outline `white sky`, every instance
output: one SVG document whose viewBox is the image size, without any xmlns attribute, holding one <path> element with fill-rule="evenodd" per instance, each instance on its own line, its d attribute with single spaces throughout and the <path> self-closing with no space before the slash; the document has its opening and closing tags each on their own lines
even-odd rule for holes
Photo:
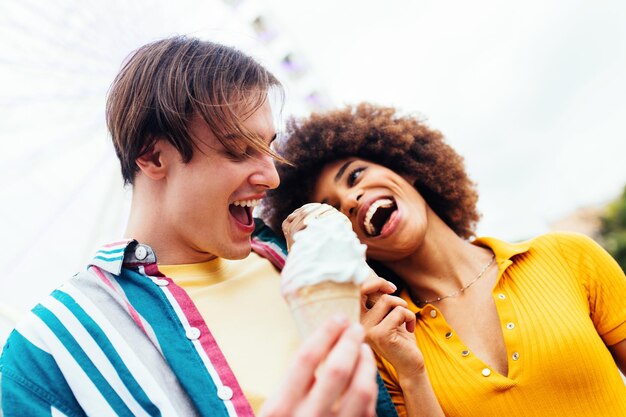
<svg viewBox="0 0 626 417">
<path fill-rule="evenodd" d="M 394 106 L 425 118 L 431 126 L 443 132 L 450 144 L 464 156 L 471 176 L 478 184 L 481 197 L 478 205 L 484 215 L 478 232 L 510 239 L 523 239 L 546 231 L 549 224 L 581 206 L 601 204 L 616 197 L 626 182 L 626 3 L 622 1 L 535 1 L 513 2 L 491 1 L 355 1 L 282 2 L 273 0 L 276 11 L 293 32 L 297 43 L 307 55 L 337 104 L 369 101 Z"/>
<path fill-rule="evenodd" d="M 478 232 L 511 240 L 523 239 L 547 231 L 550 223 L 585 205 L 602 204 L 616 197 L 626 183 L 626 47 L 626 1 L 609 1 L 465 1 L 243 0 L 236 10 L 221 0 L 168 2 L 3 0 L 0 5 L 0 184 L 4 204 L 0 205 L 0 304 L 23 311 L 84 264 L 99 243 L 120 236 L 129 195 L 121 189 L 117 164 L 104 128 L 104 95 L 124 56 L 144 42 L 174 33 L 188 33 L 232 44 L 252 53 L 279 75 L 287 86 L 287 102 L 283 116 L 307 114 L 302 98 L 310 89 L 320 90 L 330 106 L 367 101 L 394 106 L 428 120 L 465 158 L 470 174 L 478 184 L 483 218 Z M 277 63 L 285 52 L 293 52 L 309 66 L 304 76 L 289 78 Z M 256 39 L 248 24 L 259 13 L 265 17 L 278 36 L 267 44 Z"/>
</svg>

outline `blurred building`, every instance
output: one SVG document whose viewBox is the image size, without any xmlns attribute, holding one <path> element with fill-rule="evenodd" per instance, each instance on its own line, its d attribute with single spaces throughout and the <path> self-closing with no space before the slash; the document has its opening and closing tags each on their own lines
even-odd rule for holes
<svg viewBox="0 0 626 417">
<path fill-rule="evenodd" d="M 600 240 L 601 217 L 605 211 L 605 207 L 590 206 L 579 208 L 562 218 L 558 219 L 550 224 L 549 227 L 550 231 L 565 231 L 581 233 L 586 235 L 597 241 Z"/>
</svg>

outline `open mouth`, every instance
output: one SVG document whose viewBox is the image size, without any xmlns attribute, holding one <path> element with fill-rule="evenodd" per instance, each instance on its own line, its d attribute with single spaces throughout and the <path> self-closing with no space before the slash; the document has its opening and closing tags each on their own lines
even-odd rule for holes
<svg viewBox="0 0 626 417">
<path fill-rule="evenodd" d="M 229 204 L 229 212 L 235 219 L 239 223 L 246 226 L 251 226 L 254 224 L 253 215 L 253 208 L 259 204 L 260 200 L 240 200 Z"/>
<path fill-rule="evenodd" d="M 367 234 L 372 237 L 379 236 L 382 232 L 385 226 L 390 219 L 393 213 L 397 210 L 397 206 L 394 200 L 389 198 L 383 198 L 372 203 L 368 209 L 363 222 L 363 226 Z"/>
</svg>

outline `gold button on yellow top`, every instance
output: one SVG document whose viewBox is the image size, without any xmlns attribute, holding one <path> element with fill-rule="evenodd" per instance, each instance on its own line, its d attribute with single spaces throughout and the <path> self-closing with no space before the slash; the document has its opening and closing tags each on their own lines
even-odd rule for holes
<svg viewBox="0 0 626 417">
<path fill-rule="evenodd" d="M 437 316 L 437 311 L 433 309 L 433 310 L 430 311 L 430 315 L 432 318 L 436 318 Z"/>
</svg>

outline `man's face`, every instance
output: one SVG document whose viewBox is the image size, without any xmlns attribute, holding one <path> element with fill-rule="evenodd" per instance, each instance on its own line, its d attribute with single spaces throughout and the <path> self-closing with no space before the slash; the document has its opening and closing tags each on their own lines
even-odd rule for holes
<svg viewBox="0 0 626 417">
<path fill-rule="evenodd" d="M 200 117 L 195 117 L 190 126 L 192 134 L 198 146 L 191 161 L 186 164 L 179 159 L 168 171 L 165 196 L 164 227 L 168 259 L 175 259 L 177 263 L 192 263 L 204 261 L 216 256 L 232 259 L 245 258 L 251 250 L 250 236 L 254 229 L 252 210 L 264 196 L 266 190 L 278 187 L 279 180 L 272 158 L 248 147 L 248 155 L 232 155 L 225 149 Z M 269 144 L 275 136 L 271 107 L 267 101 L 243 123 L 247 129 L 259 135 Z"/>
</svg>

